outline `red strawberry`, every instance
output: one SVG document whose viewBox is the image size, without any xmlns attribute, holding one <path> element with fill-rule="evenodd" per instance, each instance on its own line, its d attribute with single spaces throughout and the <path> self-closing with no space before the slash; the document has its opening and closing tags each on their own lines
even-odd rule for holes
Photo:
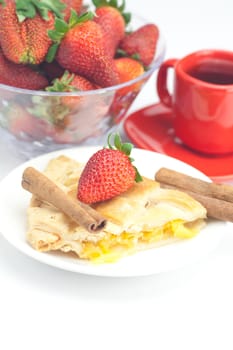
<svg viewBox="0 0 233 350">
<path fill-rule="evenodd" d="M 98 24 L 90 20 L 91 13 L 87 13 L 79 17 L 72 10 L 72 14 L 69 23 L 60 25 L 61 21 L 56 24 L 56 31 L 50 31 L 49 34 L 53 39 L 55 43 L 51 48 L 47 57 L 50 62 L 53 58 L 54 50 L 59 44 L 60 39 L 61 41 L 56 58 L 59 64 L 64 68 L 79 75 L 83 76 L 94 83 L 103 87 L 115 85 L 118 83 L 118 77 L 113 60 L 106 54 L 105 50 L 104 39 L 102 31 Z M 50 57 L 50 53 L 52 53 L 52 57 Z"/>
<path fill-rule="evenodd" d="M 125 37 L 120 43 L 119 48 L 126 52 L 130 56 L 134 55 L 138 55 L 140 60 L 144 66 L 148 66 L 152 63 L 156 50 L 156 46 L 158 39 L 159 35 L 159 31 L 157 26 L 153 24 L 148 24 L 141 27 L 135 31 L 125 36 Z"/>
<path fill-rule="evenodd" d="M 53 133 L 51 133 L 51 137 L 54 142 L 60 144 L 65 144 L 69 143 L 70 144 L 74 143 L 73 140 L 73 135 L 69 132 L 66 130 L 62 129 L 59 127 L 55 127 L 53 131 Z"/>
<path fill-rule="evenodd" d="M 71 9 L 75 10 L 79 15 L 81 13 L 83 4 L 83 0 L 62 0 L 62 2 L 66 4 L 66 7 L 64 11 L 63 12 L 64 16 L 64 20 L 67 21 L 70 17 L 71 13 Z"/>
<path fill-rule="evenodd" d="M 48 80 L 42 75 L 28 66 L 25 66 L 20 64 L 16 64 L 9 61 L 5 58 L 1 50 L 0 51 L 0 83 L 3 84 L 12 86 L 25 89 L 34 90 L 40 90 L 45 88 L 48 84 Z"/>
<path fill-rule="evenodd" d="M 93 20 L 100 25 L 103 31 L 104 35 L 104 39 L 106 47 L 106 50 L 111 57 L 114 57 L 117 48 L 120 42 L 124 38 L 125 32 L 125 23 L 126 25 L 125 19 L 123 15 L 124 6 L 118 7 L 117 5 L 117 1 L 107 0 L 93 0 L 94 5 L 98 8 L 95 10 L 96 15 Z"/>
<path fill-rule="evenodd" d="M 126 143 L 122 144 L 119 135 L 116 133 L 114 140 L 115 147 L 112 147 L 108 138 L 108 144 L 109 148 L 105 148 L 98 151 L 89 159 L 80 177 L 78 186 L 77 197 L 79 200 L 85 203 L 94 203 L 107 200 L 116 196 L 126 191 L 133 185 L 135 181 L 142 181 L 141 177 L 138 173 L 136 168 L 133 166 L 129 157 L 132 148 L 132 144 Z"/>
<path fill-rule="evenodd" d="M 9 131 L 13 134 L 18 138 L 27 139 L 33 138 L 35 140 L 40 140 L 50 133 L 51 129 L 51 125 L 47 121 L 34 117 L 29 113 L 21 106 L 13 102 L 4 112 L 7 117 Z"/>
<path fill-rule="evenodd" d="M 120 83 L 124 83 L 129 81 L 135 79 L 144 73 L 144 68 L 141 63 L 131 58 L 127 57 L 123 57 L 114 60 L 119 77 L 120 81 Z M 119 95 L 125 95 L 129 92 L 138 92 L 142 84 L 142 81 L 135 83 L 127 86 L 127 87 L 122 88 L 116 92 Z"/>
<path fill-rule="evenodd" d="M 46 88 L 47 91 L 56 92 L 65 92 L 86 91 L 93 90 L 96 88 L 95 87 L 90 81 L 83 77 L 75 74 L 72 74 L 67 71 L 65 71 L 65 72 L 61 78 L 56 79 L 53 81 L 53 85 Z M 82 96 L 64 96 L 60 98 L 60 102 L 65 105 L 69 107 L 71 110 L 78 107 L 80 102 L 83 98 Z"/>
<path fill-rule="evenodd" d="M 46 120 L 54 126 L 56 126 L 59 133 L 59 139 L 64 139 L 63 135 L 59 132 L 64 129 L 72 129 L 74 124 L 76 125 L 81 123 L 85 123 L 86 118 L 82 119 L 83 111 L 87 109 L 87 107 L 91 106 L 90 100 L 93 101 L 93 95 L 90 99 L 85 96 L 67 96 L 64 94 L 60 96 L 55 94 L 52 96 L 41 96 L 36 99 L 33 99 L 33 103 L 30 107 L 30 113 L 39 118 Z M 66 71 L 61 78 L 54 79 L 53 85 L 47 86 L 45 90 L 52 92 L 70 92 L 92 90 L 95 88 L 87 79 L 70 73 Z M 94 108 L 92 105 L 92 110 L 89 110 L 89 115 L 93 113 Z"/>
<path fill-rule="evenodd" d="M 65 71 L 62 77 L 58 78 L 53 81 L 53 85 L 45 89 L 48 91 L 58 92 L 62 92 L 83 91 L 93 90 L 96 88 L 95 87 L 90 81 L 83 77 L 79 75 L 69 73 L 68 71 Z"/>
<path fill-rule="evenodd" d="M 3 0 L 0 4 L 0 44 L 5 56 L 14 63 L 33 64 L 38 64 L 43 61 L 52 42 L 48 35 L 47 31 L 54 28 L 54 15 L 52 11 L 48 12 L 49 3 L 51 2 L 51 8 L 58 13 L 59 9 L 64 9 L 65 5 L 60 3 L 59 1 L 54 5 L 51 0 L 46 1 L 45 7 L 43 7 L 43 1 L 38 2 L 38 7 L 35 1 L 29 0 L 25 7 L 25 2 L 22 2 L 10 0 Z M 40 13 L 43 13 L 43 18 Z"/>
</svg>

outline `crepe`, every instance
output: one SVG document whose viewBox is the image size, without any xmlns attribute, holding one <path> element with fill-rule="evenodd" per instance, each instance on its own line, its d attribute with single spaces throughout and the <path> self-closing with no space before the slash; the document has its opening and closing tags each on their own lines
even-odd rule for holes
<svg viewBox="0 0 233 350">
<path fill-rule="evenodd" d="M 27 240 L 37 251 L 50 251 L 57 250 L 76 253 L 79 258 L 99 262 L 113 262 L 124 256 L 159 245 L 193 237 L 198 233 L 205 223 L 206 209 L 198 202 L 185 193 L 176 190 L 164 189 L 155 181 L 144 177 L 142 182 L 136 183 L 129 190 L 114 198 L 94 205 L 95 209 L 107 219 L 107 225 L 102 231 L 91 233 L 77 224 L 55 207 L 46 202 L 40 200 L 33 195 L 27 213 L 28 221 Z M 65 156 L 59 156 L 49 162 L 44 172 L 47 176 L 69 195 L 76 198 L 78 180 L 85 165 Z"/>
</svg>

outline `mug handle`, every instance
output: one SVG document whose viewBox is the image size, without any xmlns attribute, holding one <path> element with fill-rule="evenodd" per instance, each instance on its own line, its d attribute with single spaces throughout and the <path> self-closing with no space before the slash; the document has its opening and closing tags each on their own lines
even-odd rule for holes
<svg viewBox="0 0 233 350">
<path fill-rule="evenodd" d="M 168 69 L 170 68 L 174 68 L 175 65 L 177 61 L 177 59 L 169 59 L 162 63 L 162 64 L 159 69 L 157 77 L 157 92 L 161 102 L 162 103 L 166 106 L 170 108 L 172 107 L 172 97 L 168 90 L 167 85 L 167 79 Z"/>
</svg>

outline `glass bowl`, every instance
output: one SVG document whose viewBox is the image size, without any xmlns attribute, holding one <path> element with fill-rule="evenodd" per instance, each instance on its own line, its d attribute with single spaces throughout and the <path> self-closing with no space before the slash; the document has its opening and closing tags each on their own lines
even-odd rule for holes
<svg viewBox="0 0 233 350">
<path fill-rule="evenodd" d="M 135 79 L 125 83 L 110 87 L 90 91 L 62 92 L 32 91 L 0 84 L 0 116 L 1 136 L 16 152 L 20 152 L 26 159 L 48 152 L 68 147 L 88 145 L 97 145 L 106 143 L 107 134 L 118 130 L 126 115 L 129 108 L 147 81 L 155 70 L 159 68 L 164 58 L 165 52 L 165 40 L 160 32 L 154 59 L 148 70 L 142 75 Z M 135 29 L 147 23 L 148 22 L 134 15 L 130 27 Z"/>
</svg>

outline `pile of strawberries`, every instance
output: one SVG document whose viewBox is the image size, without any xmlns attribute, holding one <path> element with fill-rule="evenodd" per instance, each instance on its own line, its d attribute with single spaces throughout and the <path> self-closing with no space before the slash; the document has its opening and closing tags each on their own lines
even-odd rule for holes
<svg viewBox="0 0 233 350">
<path fill-rule="evenodd" d="M 117 0 L 93 0 L 94 12 L 88 11 L 81 0 L 0 0 L 0 83 L 11 86 L 31 90 L 58 91 L 84 91 L 113 86 L 129 81 L 143 74 L 153 61 L 159 34 L 159 30 L 155 24 L 148 24 L 130 32 L 126 30 L 130 19 L 130 14 L 125 12 L 125 2 L 118 6 Z M 140 86 L 136 85 L 117 91 L 120 96 L 129 93 L 133 89 L 138 90 Z M 31 108 L 31 114 L 38 116 L 37 110 Z"/>
</svg>

